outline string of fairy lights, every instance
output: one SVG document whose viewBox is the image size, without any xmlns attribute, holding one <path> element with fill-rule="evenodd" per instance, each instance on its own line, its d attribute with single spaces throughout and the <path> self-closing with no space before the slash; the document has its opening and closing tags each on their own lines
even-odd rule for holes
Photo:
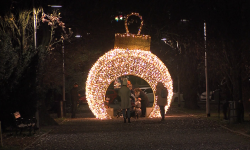
<svg viewBox="0 0 250 150">
<path fill-rule="evenodd" d="M 136 35 L 140 35 L 143 24 L 143 21 L 142 16 L 139 15 L 139 13 L 131 13 L 130 15 L 129 13 L 125 19 L 125 24 L 126 34 L 129 34 L 128 23 L 127 22 L 129 17 L 133 15 L 136 16 L 138 16 L 140 18 L 141 22 L 140 29 L 139 27 L 138 34 Z"/>
<path fill-rule="evenodd" d="M 173 85 L 172 80 L 170 74 L 168 70 L 164 64 L 157 56 L 153 54 L 149 51 L 150 45 L 150 35 L 140 35 L 143 24 L 142 16 L 139 15 L 139 13 L 130 13 L 125 19 L 125 25 L 126 33 L 122 34 L 116 33 L 115 36 L 118 41 L 117 37 L 122 37 L 122 41 L 131 45 L 130 37 L 136 37 L 137 41 L 134 38 L 134 43 L 137 50 L 129 50 L 127 47 L 130 46 L 119 42 L 115 44 L 115 49 L 111 50 L 100 57 L 92 67 L 88 75 L 86 83 L 86 97 L 89 107 L 95 116 L 100 119 L 111 119 L 112 117 L 107 113 L 107 109 L 104 105 L 105 98 L 105 94 L 108 87 L 116 78 L 126 75 L 134 75 L 139 77 L 143 79 L 148 82 L 152 89 L 155 94 L 156 90 L 156 86 L 157 82 L 162 82 L 168 91 L 168 104 L 164 107 L 166 112 L 170 106 L 173 94 Z M 138 16 L 141 20 L 141 24 L 139 29 L 137 35 L 129 33 L 128 26 L 128 18 L 133 15 Z M 157 104 L 157 97 L 156 95 L 152 111 L 148 116 L 149 118 L 160 117 L 160 110 Z M 143 43 L 144 49 L 148 46 L 148 50 L 144 50 L 140 50 L 138 47 L 142 46 L 141 43 Z"/>
<path fill-rule="evenodd" d="M 128 33 L 130 34 L 125 33 L 121 34 L 122 33 L 116 33 L 115 36 L 117 36 L 124 37 L 129 36 L 137 38 L 145 39 L 152 38 L 148 35 L 138 35 L 132 34 Z"/>
<path fill-rule="evenodd" d="M 98 59 L 89 72 L 86 83 L 86 96 L 89 107 L 95 116 L 100 119 L 111 119 L 112 117 L 107 113 L 107 109 L 104 106 L 105 94 L 108 87 L 111 83 L 113 81 L 118 77 L 126 75 L 135 75 L 143 79 L 148 82 L 152 89 L 155 94 L 156 86 L 157 82 L 161 81 L 167 89 L 169 94 L 168 95 L 168 103 L 165 107 L 166 112 L 170 106 L 173 94 L 173 85 L 172 80 L 170 74 L 168 70 L 164 64 L 157 56 L 153 54 L 149 51 L 141 50 L 129 50 L 116 48 L 106 53 Z M 151 118 L 160 117 L 159 106 L 156 105 L 157 101 L 157 97 L 156 95 L 152 111 L 149 116 Z"/>
</svg>

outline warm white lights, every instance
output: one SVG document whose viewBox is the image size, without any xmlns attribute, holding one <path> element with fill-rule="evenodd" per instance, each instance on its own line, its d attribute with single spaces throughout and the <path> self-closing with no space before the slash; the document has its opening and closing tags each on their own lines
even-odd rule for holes
<svg viewBox="0 0 250 150">
<path fill-rule="evenodd" d="M 172 80 L 167 68 L 161 60 L 157 56 L 153 54 L 149 51 L 139 50 L 114 49 L 109 51 L 99 58 L 95 64 L 94 64 L 89 72 L 88 77 L 86 83 L 86 96 L 88 104 L 91 110 L 96 117 L 97 118 L 102 119 L 111 118 L 107 112 L 106 108 L 104 107 L 105 95 L 107 89 L 111 82 L 115 80 L 118 77 L 125 75 L 134 75 L 139 77 L 143 79 L 148 82 L 155 94 L 157 81 L 161 81 L 168 90 L 168 103 L 165 107 L 166 112 L 170 106 L 173 94 Z M 153 109 L 149 116 L 151 118 L 156 117 L 160 117 L 160 113 L 159 108 L 156 104 L 157 100 L 156 96 L 154 104 Z"/>
<path fill-rule="evenodd" d="M 50 7 L 58 8 L 62 7 L 62 5 L 47 5 Z"/>
<path fill-rule="evenodd" d="M 142 16 L 139 15 L 139 13 L 132 13 L 128 15 L 127 16 L 125 19 L 125 25 L 126 33 L 116 33 L 115 36 L 115 41 L 114 48 L 131 49 L 140 49 L 148 51 L 150 50 L 150 46 L 151 38 L 149 35 L 140 35 L 143 24 Z M 133 15 L 139 17 L 141 21 L 141 24 L 137 34 L 133 34 L 129 33 L 128 26 L 128 18 Z"/>
<path fill-rule="evenodd" d="M 128 25 L 128 23 L 127 22 L 129 17 L 133 15 L 136 16 L 138 16 L 140 18 L 141 22 L 140 28 L 139 29 L 137 35 L 140 35 L 143 24 L 143 21 L 142 16 L 139 15 L 139 13 L 132 13 L 128 15 L 127 16 L 125 19 L 125 25 L 126 33 L 129 34 Z"/>
<path fill-rule="evenodd" d="M 75 35 L 76 38 L 81 38 L 83 36 L 79 35 Z"/>
<path fill-rule="evenodd" d="M 126 33 L 122 34 L 115 34 L 115 49 L 108 52 L 101 56 L 93 66 L 89 72 L 88 77 L 86 83 L 86 98 L 90 108 L 93 113 L 97 118 L 101 119 L 112 118 L 107 112 L 106 108 L 104 107 L 105 95 L 107 89 L 111 82 L 115 80 L 118 77 L 125 75 L 134 75 L 139 77 L 143 79 L 148 82 L 155 94 L 156 89 L 156 85 L 160 80 L 168 90 L 168 103 L 165 110 L 167 111 L 171 103 L 173 92 L 172 80 L 167 68 L 166 67 L 159 58 L 150 52 L 150 45 L 151 37 L 148 35 L 140 35 L 143 24 L 142 17 L 137 13 L 130 13 L 125 19 L 125 25 Z M 128 19 L 132 14 L 139 17 L 141 21 L 141 24 L 139 29 L 137 35 L 129 33 L 128 26 Z M 153 107 L 153 109 L 149 116 L 151 118 L 156 117 L 160 117 L 159 106 L 156 105 L 157 101 L 157 97 L 155 97 L 155 101 Z M 142 50 L 130 50 L 132 49 L 144 49 Z"/>
</svg>

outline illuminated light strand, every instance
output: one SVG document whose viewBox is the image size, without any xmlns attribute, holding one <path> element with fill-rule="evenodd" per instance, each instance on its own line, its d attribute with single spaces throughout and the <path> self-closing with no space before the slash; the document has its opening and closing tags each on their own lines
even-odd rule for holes
<svg viewBox="0 0 250 150">
<path fill-rule="evenodd" d="M 129 13 L 125 19 L 125 25 L 126 33 L 129 34 L 128 25 L 127 21 L 130 16 L 135 15 L 133 16 L 138 16 L 140 18 L 141 22 L 140 28 L 139 29 L 137 35 L 140 35 L 141 30 L 143 25 L 143 21 L 142 16 L 139 15 L 139 13 L 131 13 L 130 15 Z"/>
<path fill-rule="evenodd" d="M 143 24 L 142 16 L 139 15 L 139 13 L 130 13 L 132 14 L 128 14 L 125 19 L 125 25 L 126 33 L 120 34 L 121 33 L 116 33 L 115 36 L 115 41 L 114 48 L 121 49 L 142 49 L 148 51 L 150 50 L 150 46 L 151 38 L 149 35 L 140 35 Z M 127 22 L 129 17 L 133 15 L 138 16 L 141 20 L 140 28 L 139 29 L 137 34 L 133 34 L 129 33 L 128 26 L 128 22 Z"/>
<path fill-rule="evenodd" d="M 148 35 L 139 35 L 128 33 L 120 34 L 122 33 L 116 33 L 115 36 L 125 37 L 130 36 L 131 36 L 135 38 L 142 38 L 142 39 L 144 38 L 147 39 L 152 37 Z"/>
<path fill-rule="evenodd" d="M 108 114 L 106 109 L 104 106 L 105 94 L 108 87 L 111 83 L 113 81 L 118 77 L 125 75 L 134 75 L 139 77 L 145 80 L 151 87 L 154 93 L 156 92 L 156 86 L 157 82 L 161 81 L 168 90 L 168 103 L 165 107 L 166 113 L 170 106 L 173 94 L 173 86 L 172 80 L 167 68 L 161 60 L 155 55 L 150 52 L 151 51 L 137 50 L 113 49 L 106 53 L 98 59 L 96 63 L 94 64 L 89 72 L 88 77 L 86 83 L 86 95 L 87 101 L 91 110 L 96 117 L 100 119 L 111 119 L 112 117 Z M 149 116 L 151 118 L 160 117 L 159 106 L 157 106 L 157 97 L 156 95 L 152 111 Z"/>
</svg>

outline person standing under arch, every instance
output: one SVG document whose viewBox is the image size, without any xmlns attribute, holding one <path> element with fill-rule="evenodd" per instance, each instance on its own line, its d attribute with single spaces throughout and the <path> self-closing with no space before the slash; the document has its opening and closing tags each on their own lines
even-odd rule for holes
<svg viewBox="0 0 250 150">
<path fill-rule="evenodd" d="M 149 101 L 147 96 L 140 88 L 136 88 L 135 90 L 134 88 L 135 96 L 136 98 L 141 101 L 141 117 L 145 117 L 146 113 L 146 107 L 150 106 L 149 105 Z"/>
<path fill-rule="evenodd" d="M 135 96 L 134 91 L 132 87 L 134 86 L 132 84 L 128 79 L 127 83 L 127 87 L 130 89 L 131 93 L 130 100 L 131 98 L 131 103 L 134 104 L 135 102 Z"/>
<path fill-rule="evenodd" d="M 165 117 L 165 107 L 167 104 L 167 94 L 168 96 L 167 90 L 164 86 L 162 82 L 158 82 L 156 86 L 156 94 L 154 95 L 158 96 L 157 99 L 157 104 L 160 108 L 160 113 L 162 118 L 161 121 L 164 121 Z"/>
<path fill-rule="evenodd" d="M 128 123 L 130 123 L 130 113 L 131 103 L 130 99 L 131 93 L 130 89 L 127 86 L 127 80 L 125 77 L 123 80 L 122 86 L 119 90 L 119 95 L 121 99 L 121 108 L 123 113 L 124 123 L 126 123 L 126 110 L 127 112 Z"/>
</svg>

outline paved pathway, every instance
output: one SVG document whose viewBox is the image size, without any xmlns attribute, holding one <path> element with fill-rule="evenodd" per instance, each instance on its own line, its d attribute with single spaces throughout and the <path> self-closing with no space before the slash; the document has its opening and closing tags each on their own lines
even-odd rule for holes
<svg viewBox="0 0 250 150">
<path fill-rule="evenodd" d="M 137 119 L 132 118 L 132 124 L 124 123 L 122 118 L 110 120 L 98 120 L 94 118 L 81 118 L 91 116 L 90 112 L 84 111 L 76 116 L 80 118 L 72 119 L 68 119 L 49 133 L 43 136 L 25 150 L 62 150 L 66 149 L 75 150 L 85 149 L 87 150 L 96 149 L 94 150 L 103 149 L 122 149 L 126 150 L 149 149 L 154 149 L 158 150 L 165 149 L 169 150 L 170 149 L 191 149 L 193 150 L 198 149 L 207 150 L 224 149 L 228 150 L 232 149 L 243 150 L 250 150 L 250 138 L 235 134 L 215 124 L 208 121 L 187 115 L 178 113 L 173 110 L 169 111 L 165 121 L 161 122 L 157 119 L 140 118 L 136 120 Z"/>
</svg>

